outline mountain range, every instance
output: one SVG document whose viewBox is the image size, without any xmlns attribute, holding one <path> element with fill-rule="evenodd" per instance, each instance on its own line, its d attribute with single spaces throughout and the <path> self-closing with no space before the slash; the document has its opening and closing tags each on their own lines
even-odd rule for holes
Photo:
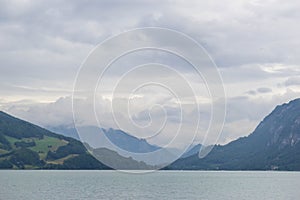
<svg viewBox="0 0 300 200">
<path fill-rule="evenodd" d="M 75 139 L 80 140 L 78 133 L 80 130 L 80 135 L 82 140 L 87 139 L 90 145 L 94 148 L 105 147 L 105 143 L 103 142 L 103 138 L 106 137 L 115 145 L 126 151 L 138 153 L 143 153 L 152 152 L 156 150 L 160 149 L 160 147 L 150 144 L 144 139 L 140 139 L 129 134 L 121 130 L 111 129 L 113 128 L 105 129 L 101 129 L 95 126 L 85 126 L 77 127 L 77 130 L 75 127 L 61 126 L 56 127 L 48 127 L 46 128 L 56 133 L 58 133 L 67 137 L 71 137 Z M 98 140 L 94 140 L 94 138 L 99 138 Z"/>
<path fill-rule="evenodd" d="M 111 168 L 100 162 L 92 156 L 82 143 L 79 141 L 70 137 L 66 137 L 52 132 L 35 125 L 12 116 L 0 111 L 0 168 L 5 169 L 111 169 Z M 131 158 L 123 157 L 116 152 L 106 149 L 94 149 L 105 158 L 117 161 L 115 166 L 119 169 L 145 169 L 149 168 L 145 163 L 136 161 Z"/>
<path fill-rule="evenodd" d="M 127 156 L 103 147 L 100 140 L 85 146 L 77 140 L 79 138 L 76 129 L 72 128 L 68 130 L 63 127 L 53 128 L 49 131 L 45 129 L 30 123 L 14 117 L 0 111 L 0 168 L 7 169 L 11 168 L 14 169 L 111 169 L 108 166 L 91 156 L 90 152 L 97 155 L 101 155 L 102 161 L 116 161 L 114 168 L 123 169 L 152 169 L 153 167 L 138 159 Z M 215 145 L 211 152 L 205 158 L 199 158 L 198 154 L 201 144 L 191 146 L 182 157 L 163 169 L 170 170 L 296 170 L 300 170 L 300 98 L 276 107 L 258 126 L 249 136 L 240 138 L 225 145 Z M 107 129 L 101 129 L 102 136 L 106 136 L 116 145 L 127 151 L 141 153 L 145 153 L 160 149 L 160 147 L 150 144 L 145 140 L 137 138 L 121 130 Z M 96 127 L 89 126 L 85 127 L 80 127 L 80 131 L 87 133 L 87 139 L 98 134 L 100 129 Z M 64 135 L 53 133 L 54 132 L 63 133 Z M 160 161 L 166 158 L 156 158 Z M 166 156 L 169 155 L 167 151 Z"/>
<path fill-rule="evenodd" d="M 137 161 L 141 161 L 153 166 L 162 165 L 169 159 L 174 157 L 173 149 L 168 150 L 166 149 L 161 149 L 161 147 L 154 145 L 148 143 L 147 140 L 138 138 L 132 135 L 121 130 L 112 129 L 112 128 L 107 129 L 101 128 L 94 126 L 83 126 L 74 128 L 74 127 L 62 127 L 49 127 L 50 130 L 54 131 L 67 136 L 70 136 L 77 139 L 78 138 L 86 144 L 88 144 L 91 148 L 96 149 L 98 148 L 103 149 L 110 149 L 117 152 L 120 155 L 124 157 L 131 157 Z M 160 157 L 155 156 L 151 156 L 151 154 L 146 154 L 149 156 L 145 156 L 146 152 L 147 153 L 153 152 L 157 150 L 161 150 L 162 152 Z M 112 163 L 113 165 L 116 163 Z"/>
</svg>

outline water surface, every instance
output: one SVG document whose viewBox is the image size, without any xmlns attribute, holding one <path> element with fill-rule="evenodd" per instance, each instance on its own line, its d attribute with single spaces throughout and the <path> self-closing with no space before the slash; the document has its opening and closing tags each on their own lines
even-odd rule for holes
<svg viewBox="0 0 300 200">
<path fill-rule="evenodd" d="M 231 172 L 183 171 L 162 171 L 146 174 L 129 174 L 113 171 L 21 171 L 5 170 L 0 172 L 0 200 L 17 200 L 21 199 L 38 200 L 71 200 L 87 199 L 91 200 L 106 199 L 207 199 L 266 199 L 275 200 L 278 199 L 289 200 L 300 199 L 300 173 L 296 172 Z"/>
</svg>

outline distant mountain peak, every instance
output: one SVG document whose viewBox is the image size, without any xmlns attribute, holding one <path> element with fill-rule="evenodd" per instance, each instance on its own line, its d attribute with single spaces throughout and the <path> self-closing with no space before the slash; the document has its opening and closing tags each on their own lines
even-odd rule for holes
<svg viewBox="0 0 300 200">
<path fill-rule="evenodd" d="M 50 127 L 50 130 L 57 132 L 66 136 L 75 138 L 79 139 L 78 131 L 80 131 L 80 138 L 84 140 L 91 146 L 95 148 L 105 147 L 103 136 L 109 139 L 111 143 L 124 150 L 129 152 L 140 153 L 145 153 L 152 152 L 160 148 L 160 147 L 150 144 L 144 139 L 136 137 L 124 131 L 116 129 L 110 128 L 106 129 L 95 126 L 87 126 L 77 127 L 77 129 L 60 126 L 61 127 Z"/>
</svg>

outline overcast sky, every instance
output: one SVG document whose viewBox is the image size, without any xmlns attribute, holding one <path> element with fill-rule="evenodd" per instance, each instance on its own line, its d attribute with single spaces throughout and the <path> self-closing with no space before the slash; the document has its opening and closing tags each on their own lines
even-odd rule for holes
<svg viewBox="0 0 300 200">
<path fill-rule="evenodd" d="M 300 2 L 296 0 L 284 1 L 269 0 L 263 1 L 254 0 L 250 1 L 160 1 L 118 1 L 110 0 L 94 1 L 80 0 L 66 1 L 62 0 L 44 1 L 20 0 L 1 0 L 0 5 L 0 78 L 0 109 L 14 115 L 46 127 L 72 124 L 73 120 L 72 115 L 71 98 L 74 80 L 81 64 L 95 46 L 110 36 L 132 29 L 152 26 L 173 29 L 184 33 L 192 37 L 205 48 L 217 65 L 223 80 L 227 98 L 227 115 L 224 129 L 218 143 L 224 144 L 236 138 L 250 134 L 262 119 L 278 105 L 300 97 L 300 11 Z M 174 126 L 170 127 L 169 135 L 178 124 L 177 118 L 173 116 L 177 113 L 176 107 L 163 91 L 147 90 L 141 95 L 151 105 L 162 101 L 171 103 L 165 108 L 170 121 Z M 133 119 L 142 126 L 149 120 L 145 101 L 141 101 L 144 107 L 134 107 Z M 111 99 L 100 95 L 99 103 L 101 108 L 105 126 L 116 128 L 109 117 L 104 117 L 112 111 L 106 107 Z M 118 65 L 129 63 L 133 65 L 151 61 L 147 55 L 157 55 L 152 52 L 148 54 L 135 56 L 135 61 L 128 58 Z M 162 112 L 154 109 L 151 117 L 161 119 Z M 168 57 L 166 64 L 171 65 L 177 63 L 175 58 Z M 191 81 L 196 88 L 200 83 L 191 76 Z M 117 74 L 112 74 L 108 80 L 113 80 Z M 192 75 L 183 70 L 186 76 Z M 207 113 L 205 105 L 202 112 Z"/>
</svg>

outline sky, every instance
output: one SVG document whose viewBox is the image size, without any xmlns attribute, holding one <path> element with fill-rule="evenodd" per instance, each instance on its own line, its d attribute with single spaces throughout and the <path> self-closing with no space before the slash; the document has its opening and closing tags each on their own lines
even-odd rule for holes
<svg viewBox="0 0 300 200">
<path fill-rule="evenodd" d="M 0 91 L 0 109 L 11 114 L 44 127 L 69 126 L 73 125 L 72 94 L 76 75 L 81 65 L 95 46 L 112 36 L 133 29 L 147 27 L 160 27 L 182 32 L 192 38 L 204 47 L 215 63 L 222 78 L 227 101 L 226 117 L 222 133 L 216 143 L 224 144 L 236 139 L 250 134 L 264 117 L 278 105 L 300 97 L 300 25 L 300 2 L 296 0 L 284 1 L 273 0 L 259 1 L 255 0 L 247 1 L 190 1 L 132 1 L 110 0 L 95 1 L 63 0 L 44 1 L 22 0 L 1 0 L 0 5 Z M 171 93 L 161 88 L 152 87 L 139 91 L 131 97 L 133 101 L 131 116 L 134 127 L 126 125 L 121 128 L 139 137 L 148 137 L 167 119 L 166 133 L 159 139 L 164 143 L 170 139 L 179 124 L 189 125 L 196 118 L 192 107 L 186 107 L 187 119 L 181 122 L 178 118 L 180 111 Z M 207 100 L 208 94 L 201 79 L 197 78 L 185 63 L 174 57 L 153 51 L 146 51 L 130 55 L 114 65 L 114 70 L 107 74 L 104 85 L 105 89 L 120 79 L 121 73 L 119 69 L 155 61 L 177 68 L 189 81 L 193 88 L 198 91 L 197 102 L 200 106 L 201 119 L 200 128 L 207 129 L 210 116 Z M 99 106 L 99 115 L 105 128 L 119 128 L 111 117 L 111 102 L 116 99 L 117 105 L 124 105 L 128 102 L 121 98 L 112 99 L 107 93 L 99 92 L 97 101 Z M 158 71 L 149 67 L 139 73 L 138 77 L 153 79 L 158 76 Z M 170 82 L 174 81 L 174 74 L 165 72 L 160 68 L 159 75 Z M 91 120 L 87 112 L 81 125 L 94 125 L 95 121 Z M 124 113 L 118 110 L 116 116 L 119 116 L 120 123 L 124 123 Z M 80 109 L 84 111 L 87 105 L 83 102 L 78 102 Z M 134 83 L 130 79 L 126 87 Z M 150 121 L 152 125 L 144 129 Z M 179 88 L 182 84 L 178 83 L 175 87 Z"/>
</svg>

